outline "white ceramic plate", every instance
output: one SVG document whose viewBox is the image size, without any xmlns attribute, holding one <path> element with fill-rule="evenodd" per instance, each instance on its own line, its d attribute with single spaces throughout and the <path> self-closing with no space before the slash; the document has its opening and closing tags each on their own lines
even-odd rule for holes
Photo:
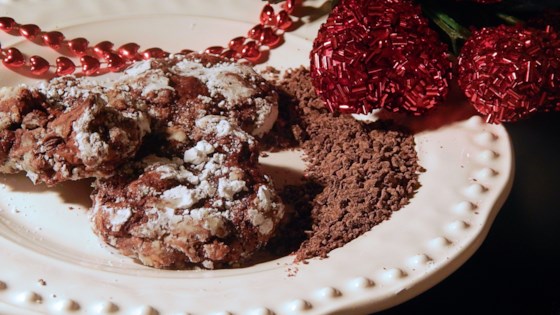
<svg viewBox="0 0 560 315">
<path fill-rule="evenodd" d="M 198 314 L 285 314 L 364 313 L 378 311 L 412 298 L 442 280 L 469 258 L 482 242 L 493 220 L 509 191 L 512 179 L 512 152 L 508 136 L 503 127 L 487 125 L 463 106 L 457 98 L 428 118 L 405 122 L 417 131 L 416 140 L 420 163 L 427 171 L 419 176 L 422 186 L 409 204 L 373 230 L 332 253 L 329 258 L 296 265 L 287 257 L 239 269 L 208 271 L 162 271 L 141 266 L 103 247 L 90 230 L 85 210 L 89 204 L 89 182 L 66 183 L 54 189 L 33 186 L 23 175 L 0 175 L 0 314 L 136 314 L 141 315 Z M 92 42 L 109 39 L 116 43 L 137 42 L 143 46 L 159 46 L 171 51 L 187 48 L 200 49 L 225 42 L 235 34 L 244 34 L 251 25 L 231 20 L 209 17 L 169 15 L 150 15 L 76 23 L 62 28 L 65 34 L 88 37 Z M 310 42 L 288 34 L 285 44 L 271 53 L 269 64 L 285 69 L 307 63 Z M 296 152 L 272 154 L 263 163 L 300 172 L 302 165 Z M 0 80 L 5 86 L 29 80 L 1 69 Z M 29 43 L 22 42 L 15 45 L 26 52 L 47 55 L 46 50 Z"/>
</svg>

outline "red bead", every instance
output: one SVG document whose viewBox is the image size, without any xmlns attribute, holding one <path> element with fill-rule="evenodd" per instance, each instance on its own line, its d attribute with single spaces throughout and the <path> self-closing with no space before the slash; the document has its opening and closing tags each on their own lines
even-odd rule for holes
<svg viewBox="0 0 560 315">
<path fill-rule="evenodd" d="M 100 68 L 100 64 L 99 60 L 93 57 L 88 55 L 85 55 L 80 58 L 80 60 L 82 67 L 82 72 L 86 75 L 92 75 L 96 73 Z"/>
<path fill-rule="evenodd" d="M 85 54 L 89 44 L 89 41 L 84 38 L 80 37 L 71 40 L 67 43 L 70 50 L 76 55 L 80 56 Z"/>
<path fill-rule="evenodd" d="M 223 51 L 220 55 L 225 58 L 230 59 L 238 59 L 241 57 L 239 53 L 237 51 L 230 49 L 227 50 Z"/>
<path fill-rule="evenodd" d="M 266 46 L 272 47 L 276 45 L 280 42 L 281 37 L 279 35 L 275 34 L 274 30 L 270 27 L 265 27 L 263 31 L 259 40 L 264 45 L 268 45 Z"/>
<path fill-rule="evenodd" d="M 60 47 L 65 37 L 64 36 L 61 32 L 57 31 L 50 31 L 52 32 L 47 32 L 43 34 L 42 33 L 42 38 L 45 43 L 46 44 L 51 47 L 55 49 L 61 48 Z"/>
<path fill-rule="evenodd" d="M 25 62 L 23 54 L 17 49 L 15 48 L 9 48 L 6 50 L 4 50 L 4 57 L 2 61 L 6 66 L 14 68 L 21 67 Z"/>
<path fill-rule="evenodd" d="M 135 60 L 139 59 L 138 52 L 138 51 L 140 47 L 138 44 L 131 42 L 132 43 L 128 43 L 121 46 L 117 49 L 117 53 L 123 58 L 129 60 Z"/>
<path fill-rule="evenodd" d="M 100 58 L 105 58 L 107 54 L 111 53 L 114 45 L 112 42 L 108 41 L 102 41 L 95 45 L 93 48 L 94 53 Z"/>
<path fill-rule="evenodd" d="M 187 49 L 183 49 L 178 53 L 186 55 L 194 52 L 193 50 Z"/>
<path fill-rule="evenodd" d="M 289 14 L 293 13 L 296 4 L 296 0 L 286 0 L 283 6 L 284 6 L 284 8 Z"/>
<path fill-rule="evenodd" d="M 38 76 L 42 75 L 48 71 L 50 67 L 48 61 L 43 58 L 39 56 L 34 55 L 29 58 L 30 64 L 30 70 L 32 74 Z"/>
<path fill-rule="evenodd" d="M 206 48 L 204 51 L 205 53 L 218 55 L 222 53 L 225 49 L 224 47 L 218 46 L 213 46 Z"/>
<path fill-rule="evenodd" d="M 263 25 L 259 25 L 261 24 L 254 26 L 253 28 L 248 31 L 248 37 L 255 40 L 259 40 L 262 33 L 264 28 Z"/>
<path fill-rule="evenodd" d="M 244 45 L 244 46 L 241 52 L 242 57 L 253 62 L 257 60 L 261 57 L 261 53 L 258 46 L 256 42 L 252 41 L 251 41 Z"/>
<path fill-rule="evenodd" d="M 287 12 L 283 10 L 281 11 L 280 11 L 276 17 L 276 25 L 279 29 L 286 30 L 291 27 L 293 23 L 291 18 Z"/>
<path fill-rule="evenodd" d="M 112 72 L 118 72 L 124 69 L 127 65 L 126 61 L 120 56 L 118 54 L 114 53 L 108 53 L 105 57 L 105 58 L 107 62 L 107 68 Z"/>
<path fill-rule="evenodd" d="M 15 19 L 13 19 L 9 17 L 0 17 L 0 30 L 7 32 L 11 31 L 16 24 L 14 20 Z"/>
<path fill-rule="evenodd" d="M 145 61 L 146 60 L 153 58 L 163 58 L 169 55 L 169 54 L 161 49 L 161 48 L 154 47 L 152 48 L 147 49 L 143 52 L 142 53 L 142 57 Z"/>
<path fill-rule="evenodd" d="M 69 58 L 65 57 L 58 57 L 56 61 L 56 75 L 60 76 L 65 75 L 73 74 L 76 68 L 75 64 Z"/>
<path fill-rule="evenodd" d="M 242 36 L 232 39 L 228 44 L 228 47 L 232 50 L 239 52 L 241 51 L 246 40 L 246 38 Z"/>
<path fill-rule="evenodd" d="M 273 7 L 269 4 L 267 3 L 263 8 L 260 15 L 260 20 L 261 24 L 265 25 L 270 24 L 274 24 L 275 19 L 275 15 Z"/>
<path fill-rule="evenodd" d="M 25 25 L 20 25 L 19 29 L 19 33 L 24 37 L 29 40 L 33 40 L 41 31 L 39 27 L 37 25 L 33 24 L 27 24 Z"/>
</svg>

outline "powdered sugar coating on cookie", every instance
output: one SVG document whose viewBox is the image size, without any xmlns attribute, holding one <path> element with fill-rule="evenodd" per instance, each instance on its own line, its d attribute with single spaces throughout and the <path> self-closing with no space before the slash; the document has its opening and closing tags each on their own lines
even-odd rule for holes
<svg viewBox="0 0 560 315">
<path fill-rule="evenodd" d="M 159 268 L 179 268 L 196 265 L 211 268 L 239 263 L 248 258 L 271 238 L 284 213 L 283 207 L 269 178 L 258 170 L 256 161 L 258 157 L 257 144 L 251 136 L 222 116 L 205 116 L 196 120 L 192 135 L 192 146 L 185 151 L 182 158 L 167 159 L 154 156 L 149 156 L 141 161 L 134 163 L 111 179 L 97 181 L 96 191 L 92 196 L 94 204 L 91 214 L 94 230 L 105 242 L 125 255 L 139 259 L 143 264 Z"/>
<path fill-rule="evenodd" d="M 106 177 L 111 175 L 116 167 L 134 156 L 141 144 L 144 136 L 149 130 L 148 117 L 140 112 L 122 112 L 110 106 L 100 87 L 74 77 L 63 77 L 35 87 L 22 86 L 9 91 L 3 88 L 0 103 L 0 171 L 7 173 L 23 171 L 35 183 L 44 183 L 51 185 L 68 180 L 76 180 L 91 177 Z"/>
<path fill-rule="evenodd" d="M 150 60 L 137 62 L 130 68 L 125 71 L 125 76 L 118 80 L 112 85 L 113 97 L 130 102 L 127 96 L 132 95 L 136 96 L 135 101 L 147 104 L 148 111 L 156 118 L 167 117 L 160 112 L 162 107 L 171 107 L 170 112 L 180 113 L 178 122 L 173 120 L 173 124 L 184 124 L 185 111 L 189 117 L 188 122 L 206 115 L 219 115 L 227 117 L 252 135 L 260 137 L 270 130 L 278 114 L 278 97 L 273 87 L 250 66 L 234 62 L 215 56 L 193 53 L 186 55 L 173 55 L 167 58 Z M 189 107 L 188 111 L 180 107 Z M 174 103 L 169 105 L 170 100 Z"/>
</svg>

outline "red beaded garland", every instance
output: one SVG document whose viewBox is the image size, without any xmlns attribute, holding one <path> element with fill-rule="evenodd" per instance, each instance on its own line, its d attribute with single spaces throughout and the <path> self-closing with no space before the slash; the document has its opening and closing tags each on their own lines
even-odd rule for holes
<svg viewBox="0 0 560 315">
<path fill-rule="evenodd" d="M 130 60 L 136 60 L 138 57 L 138 51 L 140 48 L 139 44 L 133 43 L 126 43 L 118 48 L 117 53 L 122 57 L 125 59 Z"/>
<path fill-rule="evenodd" d="M 50 66 L 47 60 L 39 56 L 32 56 L 29 58 L 30 64 L 30 70 L 32 74 L 39 76 L 44 74 L 49 70 Z"/>
<path fill-rule="evenodd" d="M 290 28 L 293 24 L 293 22 L 290 17 L 288 12 L 284 11 L 280 11 L 276 17 L 276 25 L 279 29 L 286 30 Z"/>
<path fill-rule="evenodd" d="M 56 49 L 60 48 L 61 45 L 65 38 L 63 34 L 61 32 L 57 31 L 50 31 L 52 32 L 47 32 L 42 34 L 42 38 L 44 42 L 44 43 L 51 47 L 51 48 Z"/>
<path fill-rule="evenodd" d="M 114 45 L 112 42 L 108 41 L 103 41 L 96 44 L 93 48 L 93 52 L 100 58 L 104 58 L 109 54 L 112 52 Z"/>
<path fill-rule="evenodd" d="M 226 58 L 235 59 L 240 59 L 242 58 L 240 52 L 232 49 L 226 49 L 228 50 L 224 50 L 220 55 Z M 241 48 L 240 49 L 241 51 Z"/>
<path fill-rule="evenodd" d="M 241 51 L 246 40 L 246 38 L 242 36 L 240 36 L 231 40 L 228 44 L 229 49 L 239 52 Z"/>
<path fill-rule="evenodd" d="M 276 46 L 280 41 L 280 36 L 275 33 L 273 29 L 269 27 L 265 27 L 259 39 L 262 44 L 267 46 L 272 47 Z"/>
<path fill-rule="evenodd" d="M 115 53 L 111 52 L 109 52 L 105 54 L 105 58 L 107 63 L 107 69 L 112 72 L 118 72 L 124 69 L 127 65 L 126 61 L 119 55 Z"/>
<path fill-rule="evenodd" d="M 141 55 L 144 60 L 147 60 L 153 58 L 162 58 L 167 56 L 170 54 L 160 49 L 162 48 L 152 47 L 154 48 L 145 49 L 147 50 L 143 51 Z"/>
<path fill-rule="evenodd" d="M 275 20 L 275 14 L 274 9 L 270 4 L 266 4 L 262 10 L 260 16 L 260 21 L 262 25 L 269 25 L 274 24 Z"/>
<path fill-rule="evenodd" d="M 219 55 L 225 51 L 225 48 L 221 46 L 213 46 L 206 48 L 204 51 L 205 53 L 210 54 Z"/>
<path fill-rule="evenodd" d="M 0 30 L 7 32 L 11 31 L 13 27 L 14 27 L 16 23 L 15 23 L 14 19 L 13 19 L 9 17 L 0 17 Z"/>
<path fill-rule="evenodd" d="M 241 51 L 242 56 L 250 61 L 254 61 L 258 60 L 261 56 L 261 52 L 259 50 L 257 43 L 254 41 L 248 41 L 244 46 Z"/>
<path fill-rule="evenodd" d="M 288 14 L 292 14 L 296 6 L 296 0 L 286 0 L 283 5 L 284 9 Z"/>
<path fill-rule="evenodd" d="M 133 62 L 138 60 L 164 57 L 170 54 L 159 47 L 148 48 L 140 52 L 140 46 L 136 43 L 126 43 L 115 50 L 113 42 L 103 41 L 90 48 L 88 40 L 82 37 L 66 40 L 64 34 L 58 31 L 42 31 L 37 25 L 31 24 L 20 25 L 11 17 L 0 17 L 0 30 L 14 35 L 18 34 L 30 40 L 42 39 L 38 43 L 58 50 L 64 45 L 74 55 L 80 57 L 80 68 L 83 75 L 94 75 L 103 73 L 107 71 L 116 72 L 121 71 Z M 275 47 L 281 42 L 282 34 L 294 24 L 290 15 L 295 10 L 296 0 L 286 0 L 277 14 L 271 4 L 266 4 L 261 11 L 259 18 L 260 23 L 248 31 L 247 37 L 241 36 L 232 39 L 225 48 L 221 46 L 214 46 L 207 48 L 205 52 L 237 60 L 243 58 L 254 63 L 262 61 L 261 46 Z M 30 57 L 27 62 L 22 53 L 13 47 L 6 49 L 0 49 L 0 57 L 6 66 L 13 68 L 26 66 L 31 74 L 39 76 L 45 74 L 52 67 L 44 58 L 37 56 Z M 76 64 L 68 57 L 60 57 L 56 60 L 54 74 L 59 76 L 71 74 L 76 71 Z M 189 53 L 193 50 L 183 49 L 180 53 Z"/>
<path fill-rule="evenodd" d="M 19 28 L 19 32 L 21 35 L 27 39 L 32 40 L 41 32 L 40 28 L 36 25 L 32 24 L 27 24 L 25 25 L 20 25 Z"/>
<path fill-rule="evenodd" d="M 8 49 L 4 51 L 4 56 L 3 60 L 2 60 L 5 65 L 9 67 L 16 68 L 20 67 L 24 65 L 24 57 L 23 55 L 18 49 L 14 48 L 8 48 Z"/>
<path fill-rule="evenodd" d="M 86 75 L 90 75 L 94 74 L 99 70 L 101 65 L 98 59 L 88 55 L 85 55 L 80 58 L 80 60 L 82 67 L 82 72 Z"/>
<path fill-rule="evenodd" d="M 64 75 L 68 75 L 74 73 L 76 67 L 73 61 L 66 57 L 60 57 L 56 59 L 56 74 L 60 76 Z"/>
<path fill-rule="evenodd" d="M 67 42 L 67 45 L 71 52 L 72 51 L 76 56 L 81 56 L 85 54 L 88 48 L 89 42 L 87 39 L 80 37 L 71 40 Z"/>
</svg>

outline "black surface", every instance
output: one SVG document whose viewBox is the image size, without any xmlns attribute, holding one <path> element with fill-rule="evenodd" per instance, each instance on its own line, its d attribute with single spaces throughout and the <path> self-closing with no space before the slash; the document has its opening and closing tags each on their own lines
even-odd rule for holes
<svg viewBox="0 0 560 315">
<path fill-rule="evenodd" d="M 405 303 L 377 314 L 387 315 L 404 314 L 560 314 L 560 201 L 560 117 L 560 112 L 539 115 L 527 120 L 505 125 L 513 142 L 515 161 L 515 177 L 511 193 L 498 215 L 485 241 L 476 253 L 458 270 L 442 282 L 423 294 Z"/>
</svg>

